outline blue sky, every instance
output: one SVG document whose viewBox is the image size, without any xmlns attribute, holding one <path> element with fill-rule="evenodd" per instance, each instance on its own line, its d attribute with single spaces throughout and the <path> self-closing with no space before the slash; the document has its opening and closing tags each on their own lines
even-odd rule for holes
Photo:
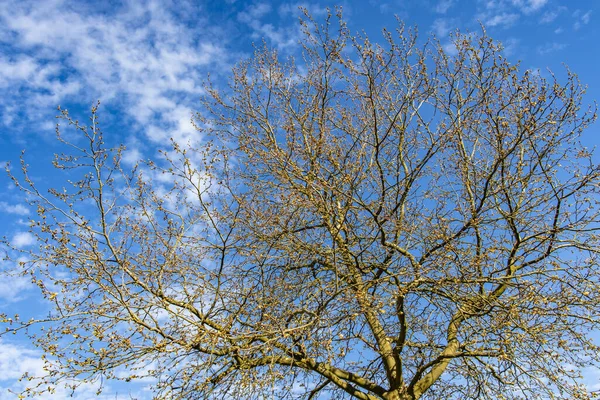
<svg viewBox="0 0 600 400">
<path fill-rule="evenodd" d="M 506 56 L 524 69 L 538 70 L 544 76 L 550 68 L 559 78 L 565 75 L 565 64 L 589 87 L 586 101 L 590 104 L 600 97 L 600 49 L 600 2 L 592 0 L 563 1 L 553 0 L 421 0 L 317 2 L 199 1 L 124 1 L 0 0 L 0 162 L 18 164 L 19 153 L 24 149 L 34 177 L 48 184 L 56 181 L 49 163 L 57 149 L 54 130 L 58 105 L 69 109 L 76 118 L 86 119 L 92 104 L 101 99 L 101 122 L 108 142 L 126 144 L 125 161 L 132 164 L 138 159 L 155 157 L 158 149 L 168 147 L 169 137 L 181 142 L 202 140 L 190 123 L 192 112 L 199 111 L 204 82 L 209 73 L 217 86 L 225 85 L 233 64 L 252 53 L 252 44 L 264 41 L 285 55 L 297 53 L 300 34 L 298 6 L 304 6 L 315 16 L 322 16 L 326 6 L 341 5 L 352 32 L 364 30 L 376 41 L 383 27 L 394 28 L 396 16 L 410 26 L 417 26 L 422 37 L 433 34 L 451 51 L 448 36 L 453 30 L 480 31 L 482 23 L 490 36 L 504 43 Z M 40 370 L 40 353 L 21 337 L 0 338 L 0 398 L 12 398 L 5 390 L 22 388 L 18 378 L 23 372 Z M 33 246 L 33 238 L 27 231 L 27 220 L 32 214 L 22 196 L 3 174 L 0 179 L 0 231 L 19 248 Z M 43 308 L 34 288 L 26 278 L 0 279 L 0 312 L 19 313 L 24 319 Z M 129 391 L 141 399 L 150 397 L 143 383 L 132 388 L 108 387 L 105 394 L 106 399 L 129 398 Z M 584 145 L 592 147 L 600 143 L 600 124 L 595 124 L 584 136 Z M 96 398 L 94 386 L 90 384 L 76 398 Z M 589 383 L 600 389 L 599 379 L 589 376 Z M 67 397 L 67 392 L 59 392 L 53 399 Z M 2 261 L 1 268 L 5 270 L 13 267 Z"/>
</svg>

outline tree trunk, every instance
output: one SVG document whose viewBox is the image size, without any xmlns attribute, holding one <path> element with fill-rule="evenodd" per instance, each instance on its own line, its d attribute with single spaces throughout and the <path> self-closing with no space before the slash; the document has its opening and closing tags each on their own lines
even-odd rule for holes
<svg viewBox="0 0 600 400">
<path fill-rule="evenodd" d="M 382 397 L 386 400 L 417 400 L 413 396 L 403 391 L 399 390 L 395 390 L 395 391 L 385 393 Z"/>
</svg>

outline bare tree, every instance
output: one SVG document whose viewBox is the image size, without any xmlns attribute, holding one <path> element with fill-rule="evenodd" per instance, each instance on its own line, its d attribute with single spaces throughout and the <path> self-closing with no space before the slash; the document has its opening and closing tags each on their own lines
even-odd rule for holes
<svg viewBox="0 0 600 400">
<path fill-rule="evenodd" d="M 595 110 L 581 110 L 584 89 L 570 71 L 564 83 L 506 62 L 501 47 L 485 35 L 455 35 L 456 53 L 446 53 L 434 39 L 421 44 L 410 30 L 384 31 L 385 44 L 374 45 L 365 37 L 351 37 L 342 20 L 330 16 L 324 24 L 304 19 L 303 63 L 280 59 L 277 53 L 264 48 L 234 69 L 229 90 L 211 90 L 194 122 L 204 140 L 195 148 L 174 143 L 164 162 L 150 163 L 128 172 L 120 164 L 121 149 L 105 148 L 94 107 L 90 126 L 80 125 L 63 110 L 61 117 L 85 136 L 86 146 L 66 142 L 71 152 L 56 158 L 55 167 L 76 179 L 65 189 L 39 191 L 23 163 L 24 178 L 14 179 L 38 209 L 31 226 L 40 243 L 24 265 L 55 309 L 48 318 L 9 325 L 9 330 L 25 330 L 45 352 L 48 374 L 25 393 L 31 395 L 63 380 L 155 378 L 156 398 L 183 399 L 225 398 L 452 399 L 593 398 L 578 378 L 583 367 L 598 366 L 600 352 L 591 335 L 599 330 L 599 169 L 578 141 L 582 131 L 595 119 Z"/>
</svg>

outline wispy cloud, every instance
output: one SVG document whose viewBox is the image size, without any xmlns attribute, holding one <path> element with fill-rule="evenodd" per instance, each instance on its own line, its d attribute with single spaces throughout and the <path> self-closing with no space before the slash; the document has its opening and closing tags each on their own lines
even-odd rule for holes
<svg viewBox="0 0 600 400">
<path fill-rule="evenodd" d="M 519 46 L 520 41 L 516 38 L 508 38 L 502 42 L 504 55 L 508 57 L 516 53 L 517 50 Z"/>
<path fill-rule="evenodd" d="M 27 296 L 26 291 L 33 287 L 31 282 L 28 278 L 21 276 L 11 276 L 3 275 L 0 281 L 0 299 L 5 302 L 11 303 L 21 300 Z"/>
<path fill-rule="evenodd" d="M 310 15 L 316 18 L 324 16 L 327 12 L 327 8 L 314 3 L 304 2 L 298 2 L 296 3 L 285 3 L 280 5 L 277 10 L 281 17 L 298 16 L 299 9 L 306 9 Z"/>
<path fill-rule="evenodd" d="M 218 71 L 229 65 L 230 55 L 223 47 L 228 37 L 202 21 L 202 10 L 187 3 L 177 4 L 196 18 L 194 25 L 189 25 L 168 1 L 141 3 L 126 2 L 110 14 L 83 12 L 61 0 L 50 0 L 32 5 L 11 1 L 0 9 L 0 39 L 8 49 L 0 58 L 0 86 L 6 93 L 0 101 L 0 115 L 21 113 L 25 120 L 41 120 L 40 115 L 68 100 L 90 104 L 98 99 L 120 107 L 127 117 L 142 125 L 154 125 L 158 128 L 175 134 L 180 125 L 181 107 L 187 105 L 187 115 L 203 90 L 201 86 L 209 66 Z M 12 124 L 17 119 L 5 116 L 3 123 Z"/>
<path fill-rule="evenodd" d="M 554 9 L 546 11 L 543 13 L 540 19 L 540 23 L 545 24 L 550 23 L 556 20 L 561 14 L 566 12 L 567 8 L 563 6 L 561 6 Z"/>
<path fill-rule="evenodd" d="M 298 42 L 300 32 L 299 25 L 297 30 L 289 29 L 289 26 L 281 27 L 276 26 L 272 23 L 263 21 L 273 10 L 269 3 L 260 2 L 251 5 L 237 15 L 237 19 L 248 26 L 252 31 L 252 38 L 266 41 L 280 50 L 291 48 L 296 46 Z M 280 14 L 284 14 L 292 12 L 292 7 L 284 7 L 279 9 Z M 298 6 L 295 7 L 297 11 Z"/>
<path fill-rule="evenodd" d="M 443 18 L 439 18 L 435 20 L 434 21 L 431 27 L 432 30 L 438 38 L 445 38 L 454 27 L 453 28 L 452 23 L 450 20 Z"/>
<path fill-rule="evenodd" d="M 499 26 L 508 27 L 515 23 L 519 19 L 519 15 L 515 13 L 502 13 L 491 16 L 485 20 L 485 25 L 492 27 Z"/>
<path fill-rule="evenodd" d="M 27 386 L 31 384 L 27 379 L 19 380 L 26 372 L 30 376 L 42 376 L 48 374 L 44 369 L 44 362 L 41 351 L 37 349 L 33 349 L 17 343 L 11 343 L 3 339 L 0 343 L 0 397 L 4 399 L 13 398 L 17 398 L 14 393 L 18 393 L 24 390 Z M 97 381 L 92 383 L 82 383 L 77 392 L 77 399 L 86 400 L 113 400 L 122 396 L 116 396 L 116 390 L 104 382 Z M 36 399 L 45 400 L 65 399 L 73 397 L 72 390 L 64 386 L 59 386 L 52 392 L 48 392 L 36 397 Z M 126 395 L 126 398 L 136 398 L 140 393 L 131 393 L 132 396 Z M 101 385 L 105 386 L 102 394 L 99 394 L 99 389 Z M 142 398 L 149 398 L 150 396 L 139 397 Z"/>
<path fill-rule="evenodd" d="M 584 24 L 588 24 L 591 18 L 592 11 L 591 10 L 587 12 L 581 17 L 581 20 Z"/>
<path fill-rule="evenodd" d="M 458 49 L 455 43 L 453 42 L 449 42 L 441 45 L 445 53 L 449 55 L 454 55 L 458 54 Z"/>
<path fill-rule="evenodd" d="M 270 4 L 266 3 L 257 3 L 249 6 L 242 12 L 238 13 L 238 20 L 239 20 L 245 23 L 252 23 L 252 21 L 256 20 L 261 18 L 270 12 L 271 12 L 272 8 Z"/>
<path fill-rule="evenodd" d="M 534 13 L 540 10 L 547 4 L 548 0 L 512 0 L 513 5 L 520 9 L 522 13 L 529 14 Z"/>
<path fill-rule="evenodd" d="M 15 380 L 21 377 L 26 372 L 42 374 L 43 372 L 43 361 L 41 358 L 41 352 L 25 348 L 17 345 L 0 342 L 0 381 Z"/>
<path fill-rule="evenodd" d="M 541 12 L 548 3 L 548 0 L 480 0 L 477 2 L 479 11 L 477 15 L 477 19 L 483 22 L 486 26 L 507 28 L 513 25 L 523 16 L 528 17 L 538 12 Z M 548 13 L 543 19 L 555 18 L 552 14 Z"/>
<path fill-rule="evenodd" d="M 11 244 L 18 248 L 23 248 L 31 245 L 35 243 L 36 239 L 35 239 L 34 235 L 28 232 L 18 232 L 12 237 Z"/>
<path fill-rule="evenodd" d="M 590 10 L 586 12 L 585 13 L 580 10 L 576 10 L 573 14 L 573 17 L 576 18 L 576 22 L 572 25 L 574 30 L 579 30 L 583 25 L 587 25 L 590 22 L 592 14 L 592 11 Z"/>
<path fill-rule="evenodd" d="M 0 211 L 5 213 L 12 214 L 20 215 L 22 216 L 29 215 L 30 211 L 27 207 L 21 204 L 16 204 L 12 205 L 6 202 L 0 201 Z"/>
<path fill-rule="evenodd" d="M 551 42 L 537 48 L 537 50 L 538 54 L 542 55 L 546 55 L 552 53 L 565 49 L 567 47 L 565 43 Z"/>
<path fill-rule="evenodd" d="M 122 159 L 121 160 L 124 164 L 128 166 L 132 166 L 136 164 L 143 159 L 143 155 L 140 149 L 137 145 L 128 145 L 122 155 Z"/>
<path fill-rule="evenodd" d="M 454 0 L 441 0 L 434 6 L 434 11 L 441 14 L 445 14 L 453 5 L 454 4 Z"/>
</svg>

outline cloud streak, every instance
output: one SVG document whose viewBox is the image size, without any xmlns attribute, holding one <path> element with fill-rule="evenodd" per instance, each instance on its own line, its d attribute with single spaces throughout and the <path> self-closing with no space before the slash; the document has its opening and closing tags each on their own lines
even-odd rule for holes
<svg viewBox="0 0 600 400">
<path fill-rule="evenodd" d="M 141 126 L 149 125 L 174 135 L 178 133 L 183 116 L 188 123 L 192 106 L 203 92 L 201 82 L 205 80 L 208 67 L 214 70 L 226 70 L 230 59 L 224 47 L 226 41 L 218 31 L 203 23 L 201 8 L 193 9 L 198 18 L 193 26 L 181 21 L 167 6 L 169 2 L 127 3 L 112 14 L 82 12 L 72 5 L 61 0 L 50 0 L 32 5 L 11 2 L 0 11 L 0 32 L 4 45 L 12 50 L 0 58 L 0 87 L 9 92 L 0 103 L 0 114 L 10 116 L 3 118 L 5 124 L 14 124 L 20 111 L 26 108 L 25 122 L 29 123 L 65 101 L 90 104 L 99 99 L 118 107 L 131 119 Z"/>
<path fill-rule="evenodd" d="M 30 246 L 36 242 L 35 238 L 31 233 L 27 232 L 17 232 L 13 237 L 11 241 L 12 245 L 13 245 L 17 248 L 22 248 Z"/>
<path fill-rule="evenodd" d="M 0 210 L 5 213 L 9 214 L 13 214 L 23 216 L 29 215 L 30 213 L 29 209 L 25 206 L 21 204 L 18 204 L 12 205 L 6 202 L 0 201 Z"/>
</svg>

